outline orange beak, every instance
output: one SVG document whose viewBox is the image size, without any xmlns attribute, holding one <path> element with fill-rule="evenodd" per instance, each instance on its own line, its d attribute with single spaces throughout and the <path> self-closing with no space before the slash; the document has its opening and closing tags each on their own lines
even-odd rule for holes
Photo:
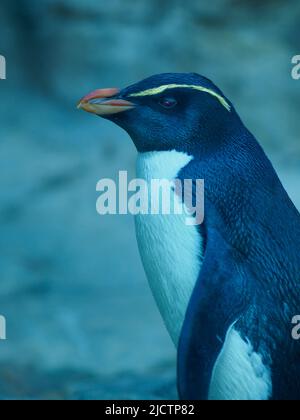
<svg viewBox="0 0 300 420">
<path fill-rule="evenodd" d="M 120 90 L 116 88 L 110 88 L 106 89 L 99 89 L 92 92 L 81 99 L 78 104 L 78 109 L 82 109 L 87 112 L 95 114 L 101 116 L 111 115 L 126 111 L 134 108 L 136 106 L 131 102 L 118 98 Z"/>
</svg>

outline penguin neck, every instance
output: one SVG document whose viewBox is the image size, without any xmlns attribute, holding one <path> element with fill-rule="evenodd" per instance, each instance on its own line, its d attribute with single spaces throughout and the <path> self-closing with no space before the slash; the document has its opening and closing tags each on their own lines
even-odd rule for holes
<svg viewBox="0 0 300 420">
<path fill-rule="evenodd" d="M 155 299 L 169 333 L 175 345 L 178 343 L 187 307 L 200 272 L 202 257 L 201 253 L 202 247 L 202 238 L 196 226 L 187 226 L 185 214 L 158 214 L 136 215 L 136 232 L 140 252 L 146 275 Z M 149 186 L 153 179 L 163 179 L 172 180 L 176 178 L 182 169 L 192 161 L 193 156 L 175 151 L 167 152 L 154 152 L 139 154 L 137 161 L 137 173 L 138 177 L 146 180 Z M 173 195 L 172 200 L 180 200 L 172 188 L 168 191 Z"/>
</svg>

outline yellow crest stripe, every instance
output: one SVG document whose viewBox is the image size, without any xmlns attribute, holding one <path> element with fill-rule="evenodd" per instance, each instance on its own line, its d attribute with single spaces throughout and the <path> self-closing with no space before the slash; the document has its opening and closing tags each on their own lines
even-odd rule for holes
<svg viewBox="0 0 300 420">
<path fill-rule="evenodd" d="M 225 100 L 226 99 L 214 91 L 210 89 L 200 86 L 196 85 L 178 84 L 170 84 L 168 85 L 164 85 L 151 89 L 129 95 L 131 97 L 141 97 L 148 96 L 157 95 L 164 92 L 165 91 L 170 89 L 181 88 L 187 88 L 196 90 L 207 93 L 217 98 L 222 105 L 230 112 L 231 111 L 231 107 L 229 103 Z"/>
</svg>

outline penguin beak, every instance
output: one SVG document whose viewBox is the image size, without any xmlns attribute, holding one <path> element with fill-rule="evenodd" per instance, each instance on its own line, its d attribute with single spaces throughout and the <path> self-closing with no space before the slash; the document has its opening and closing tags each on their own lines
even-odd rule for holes
<svg viewBox="0 0 300 420">
<path fill-rule="evenodd" d="M 77 106 L 78 109 L 82 109 L 87 112 L 95 114 L 99 116 L 107 116 L 127 111 L 134 108 L 135 104 L 126 100 L 119 98 L 120 90 L 116 88 L 109 88 L 107 89 L 99 89 L 90 93 L 84 97 L 80 100 Z"/>
</svg>

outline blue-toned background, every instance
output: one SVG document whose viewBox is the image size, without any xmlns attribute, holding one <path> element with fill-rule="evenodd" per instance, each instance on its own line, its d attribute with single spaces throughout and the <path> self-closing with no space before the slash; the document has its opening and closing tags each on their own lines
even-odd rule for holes
<svg viewBox="0 0 300 420">
<path fill-rule="evenodd" d="M 235 103 L 247 125 L 262 142 L 296 204 L 300 209 L 299 174 L 300 152 L 300 82 L 291 78 L 291 57 L 300 53 L 300 0 L 216 0 L 212 1 L 144 0 L 2 0 L 0 8 L 0 53 L 7 58 L 7 81 L 0 80 L 0 314 L 6 315 L 8 340 L 0 343 L 0 398 L 175 398 L 175 352 L 156 309 L 139 259 L 131 216 L 99 217 L 95 210 L 97 181 L 104 177 L 117 178 L 118 170 L 128 170 L 133 177 L 136 152 L 126 134 L 108 123 L 76 110 L 76 101 L 90 90 L 110 86 L 122 87 L 154 73 L 169 71 L 196 71 L 213 79 Z"/>
</svg>

